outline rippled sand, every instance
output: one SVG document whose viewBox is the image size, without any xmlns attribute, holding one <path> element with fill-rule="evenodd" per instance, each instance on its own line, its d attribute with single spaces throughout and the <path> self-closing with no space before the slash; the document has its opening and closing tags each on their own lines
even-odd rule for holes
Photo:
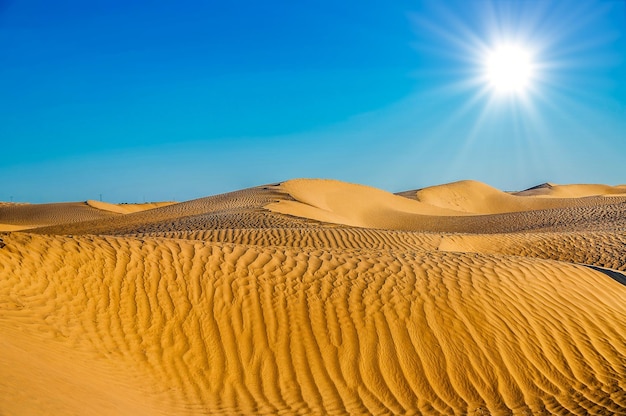
<svg viewBox="0 0 626 416">
<path fill-rule="evenodd" d="M 296 180 L 128 214 L 91 203 L 87 208 L 102 211 L 102 216 L 20 232 L 1 234 L 6 246 L 0 250 L 0 414 L 99 415 L 184 414 L 626 414 L 626 286 L 619 281 L 626 268 L 626 200 L 618 187 L 550 185 L 549 191 L 508 194 L 471 181 L 394 195 L 376 189 L 333 181 Z M 51 204 L 49 209 L 60 211 L 76 207 Z"/>
</svg>

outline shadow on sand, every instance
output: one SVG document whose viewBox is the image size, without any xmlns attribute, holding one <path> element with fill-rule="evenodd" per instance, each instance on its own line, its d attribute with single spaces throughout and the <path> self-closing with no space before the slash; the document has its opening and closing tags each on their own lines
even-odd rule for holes
<svg viewBox="0 0 626 416">
<path fill-rule="evenodd" d="M 613 270 L 591 265 L 584 265 L 584 266 L 600 272 L 608 276 L 621 284 L 626 286 L 626 275 L 623 273 Z"/>
</svg>

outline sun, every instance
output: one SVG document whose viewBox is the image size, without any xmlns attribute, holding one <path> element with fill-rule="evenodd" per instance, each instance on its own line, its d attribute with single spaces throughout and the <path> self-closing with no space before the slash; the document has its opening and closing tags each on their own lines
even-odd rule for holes
<svg viewBox="0 0 626 416">
<path fill-rule="evenodd" d="M 533 77 L 534 67 L 533 58 L 528 48 L 518 45 L 499 45 L 486 53 L 484 65 L 485 77 L 490 87 L 497 93 L 516 94 L 522 93 L 526 91 L 530 85 Z"/>
</svg>

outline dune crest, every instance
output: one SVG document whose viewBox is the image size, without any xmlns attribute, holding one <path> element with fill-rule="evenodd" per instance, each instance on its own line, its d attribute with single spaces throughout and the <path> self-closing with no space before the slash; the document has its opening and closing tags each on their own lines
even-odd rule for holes
<svg viewBox="0 0 626 416">
<path fill-rule="evenodd" d="M 101 201 L 89 200 L 85 202 L 91 207 L 102 210 L 121 214 L 125 214 L 139 212 L 162 207 L 175 204 L 177 202 L 171 202 L 167 201 L 161 202 L 137 203 L 119 204 L 114 204 Z"/>
<path fill-rule="evenodd" d="M 600 184 L 577 184 L 565 185 L 547 184 L 550 186 L 544 186 L 534 187 L 527 190 L 515 193 L 515 195 L 522 196 L 536 196 L 554 198 L 579 198 L 597 196 L 626 196 L 626 186 L 622 185 L 612 186 Z"/>
<path fill-rule="evenodd" d="M 421 189 L 412 196 L 407 197 L 410 191 L 396 195 L 374 188 L 332 180 L 298 179 L 282 183 L 279 188 L 291 198 L 269 203 L 263 206 L 272 212 L 330 223 L 356 227 L 409 231 L 482 232 L 509 232 L 562 223 L 561 218 L 575 217 L 577 221 L 594 219 L 593 211 L 616 204 L 626 201 L 626 196 L 615 195 L 615 199 L 598 196 L 594 198 L 550 198 L 512 195 L 476 181 L 463 181 Z M 611 216 L 621 216 L 622 207 L 612 207 L 617 212 Z M 533 217 L 532 211 L 540 212 L 536 215 L 542 222 Z M 589 210 L 587 216 L 581 213 Z"/>
<path fill-rule="evenodd" d="M 5 232 L 16 231 L 25 230 L 38 227 L 36 226 L 38 225 L 26 225 L 10 224 L 6 224 L 0 223 L 0 232 Z"/>
<path fill-rule="evenodd" d="M 483 183 L 476 181 L 461 181 L 452 183 L 425 188 L 416 192 L 416 199 L 420 201 L 444 208 L 453 209 L 464 212 L 474 214 L 492 214 L 517 211 L 521 211 L 529 209 L 525 205 L 526 200 L 521 200 Z"/>
<path fill-rule="evenodd" d="M 475 181 L 460 181 L 452 183 L 425 188 L 415 192 L 416 200 L 446 209 L 451 209 L 473 214 L 495 214 L 564 208 L 588 204 L 593 206 L 594 200 L 585 201 L 583 197 L 598 197 L 611 196 L 626 197 L 626 188 L 612 187 L 604 185 L 556 185 L 547 183 L 528 190 L 511 194 L 499 190 L 483 183 Z"/>
<path fill-rule="evenodd" d="M 66 203 L 32 204 L 16 204 L 0 205 L 0 223 L 3 224 L 23 227 L 23 229 L 54 225 L 64 224 L 89 220 L 101 220 L 117 214 L 112 212 L 100 210 L 91 206 L 86 202 L 68 202 Z"/>
<path fill-rule="evenodd" d="M 292 197 L 293 201 L 285 200 L 265 205 L 266 208 L 272 211 L 293 216 L 309 218 L 321 221 L 368 228 L 411 229 L 411 220 L 417 216 L 456 216 L 465 215 L 463 212 L 407 199 L 376 188 L 333 180 L 317 179 L 296 179 L 281 183 L 280 189 Z"/>
</svg>

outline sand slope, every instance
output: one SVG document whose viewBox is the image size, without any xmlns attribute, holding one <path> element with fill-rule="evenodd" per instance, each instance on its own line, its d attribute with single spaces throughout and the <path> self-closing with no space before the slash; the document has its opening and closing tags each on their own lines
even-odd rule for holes
<svg viewBox="0 0 626 416">
<path fill-rule="evenodd" d="M 137 204 L 113 204 L 100 201 L 89 200 L 84 202 L 57 203 L 43 204 L 0 204 L 0 231 L 12 231 L 52 226 L 65 226 L 71 223 L 78 223 L 88 221 L 94 221 L 98 222 L 108 218 L 112 218 L 124 214 L 144 211 L 174 204 L 173 202 L 164 202 Z"/>
<path fill-rule="evenodd" d="M 536 210 L 543 210 L 565 208 L 576 206 L 593 206 L 600 203 L 597 199 L 604 196 L 617 196 L 626 197 L 626 188 L 601 185 L 558 185 L 546 184 L 517 193 L 506 193 L 483 183 L 475 181 L 461 181 L 453 183 L 430 187 L 415 191 L 414 198 L 419 201 L 445 209 L 450 209 L 473 214 L 494 214 Z M 403 195 L 409 196 L 411 192 L 404 192 Z"/>
<path fill-rule="evenodd" d="M 353 226 L 375 228 L 399 228 L 401 224 L 411 221 L 411 217 L 422 215 L 447 215 L 452 216 L 464 214 L 456 210 L 443 208 L 425 203 L 413 201 L 397 196 L 375 188 L 331 180 L 296 179 L 281 184 L 281 190 L 293 197 L 293 201 L 283 200 L 265 206 L 272 211 L 295 216 L 310 218 L 325 222 L 338 223 Z"/>
<path fill-rule="evenodd" d="M 169 201 L 161 202 L 133 203 L 113 204 L 101 201 L 89 200 L 85 202 L 90 206 L 97 209 L 108 211 L 121 214 L 125 214 L 145 211 L 166 206 L 175 204 L 176 202 Z"/>
<path fill-rule="evenodd" d="M 0 415 L 52 415 L 413 414 L 440 415 L 463 414 L 626 414 L 626 286 L 614 279 L 626 271 L 626 198 L 601 196 L 574 198 L 509 195 L 472 181 L 428 190 L 421 202 L 371 188 L 334 181 L 295 180 L 123 215 L 96 207 L 105 217 L 0 235 L 6 244 L 0 251 Z M 536 200 L 534 209 L 520 210 L 518 200 Z M 589 268 L 578 263 L 611 268 L 617 275 Z M 543 201 L 557 201 L 555 207 L 546 207 Z"/>
<path fill-rule="evenodd" d="M 7 226 L 0 229 L 0 231 L 12 231 L 16 226 L 22 229 L 39 227 L 44 226 L 89 220 L 100 220 L 115 215 L 111 212 L 98 209 L 91 206 L 86 202 L 73 202 L 69 203 L 33 204 L 14 204 L 0 205 L 0 223 Z"/>
<path fill-rule="evenodd" d="M 522 196 L 539 196 L 557 198 L 578 198 L 594 196 L 626 196 L 626 186 L 622 185 L 615 186 L 611 186 L 600 184 L 586 184 L 558 185 L 549 183 L 545 183 L 521 192 L 514 193 L 515 195 Z"/>
<path fill-rule="evenodd" d="M 447 251 L 485 253 L 490 254 L 503 254 L 556 260 L 571 263 L 587 264 L 619 270 L 626 271 L 626 232 L 559 232 L 555 233 L 520 233 L 491 235 L 487 238 L 483 235 L 445 235 L 440 241 L 438 249 Z"/>
<path fill-rule="evenodd" d="M 23 336 L 66 345 L 81 354 L 91 354 L 97 366 L 113 374 L 123 369 L 141 377 L 146 397 L 169 411 L 182 412 L 272 414 L 284 411 L 333 414 L 354 413 L 415 413 L 552 412 L 580 414 L 617 411 L 626 408 L 626 324 L 625 287 L 590 269 L 539 260 L 453 253 L 361 253 L 348 250 L 297 250 L 188 242 L 173 240 L 132 240 L 125 238 L 73 238 L 14 236 L 9 239 L 9 250 L 0 251 L 3 277 L 0 328 L 20 328 Z M 86 396 L 98 390 L 99 376 L 77 373 Z M 47 371 L 60 376 L 71 359 L 59 359 L 58 368 Z M 19 346 L 19 336 L 4 342 L 4 349 Z M 28 397 L 29 388 L 25 388 L 24 401 L 32 405 L 38 397 Z M 27 363 L 10 362 L 10 369 Z M 41 253 L 36 260 L 30 259 L 34 251 Z M 82 267 L 67 268 L 68 262 Z M 112 386 L 122 388 L 122 380 Z"/>
<path fill-rule="evenodd" d="M 415 231 L 483 233 L 496 233 L 533 230 L 566 230 L 601 229 L 605 227 L 626 229 L 626 196 L 609 198 L 598 196 L 594 198 L 548 198 L 511 195 L 475 181 L 464 181 L 418 190 L 414 199 L 393 195 L 373 188 L 333 181 L 300 179 L 285 182 L 280 185 L 280 190 L 288 194 L 293 200 L 281 200 L 264 206 L 268 209 L 277 213 L 343 225 L 370 228 Z"/>
<path fill-rule="evenodd" d="M 34 232 L 49 234 L 127 234 L 178 231 L 191 231 L 222 228 L 262 228 L 274 226 L 285 228 L 306 226 L 312 222 L 308 219 L 296 218 L 273 213 L 263 208 L 267 204 L 281 200 L 294 200 L 291 196 L 280 190 L 280 185 L 267 185 L 198 199 L 161 207 L 152 210 L 111 217 L 104 220 L 96 220 L 65 224 L 38 229 Z"/>
<path fill-rule="evenodd" d="M 199 199 L 125 215 L 112 215 L 107 218 L 39 228 L 33 232 L 48 234 L 96 234 L 119 235 L 157 234 L 170 235 L 174 232 L 192 233 L 221 229 L 316 228 L 320 225 L 393 230 L 468 233 L 496 233 L 526 231 L 572 231 L 577 230 L 626 229 L 626 197 L 564 198 L 516 197 L 501 193 L 505 197 L 523 200 L 537 200 L 536 207 L 529 211 L 514 211 L 488 215 L 480 215 L 448 209 L 398 196 L 370 187 L 327 180 L 293 180 L 279 184 L 267 185 Z M 476 192 L 472 197 L 479 202 L 487 198 Z M 557 208 L 545 208 L 552 203 Z"/>
</svg>

